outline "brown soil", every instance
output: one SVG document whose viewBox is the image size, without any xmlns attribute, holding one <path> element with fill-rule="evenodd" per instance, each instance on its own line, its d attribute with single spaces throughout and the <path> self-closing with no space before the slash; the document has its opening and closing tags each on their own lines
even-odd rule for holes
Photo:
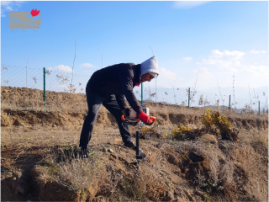
<svg viewBox="0 0 269 202">
<path fill-rule="evenodd" d="M 139 163 L 140 172 L 137 171 L 137 163 L 135 159 L 135 151 L 126 148 L 116 141 L 112 144 L 101 144 L 91 145 L 91 149 L 96 153 L 100 155 L 102 162 L 105 162 L 105 166 L 108 177 L 102 182 L 97 185 L 86 190 L 84 195 L 81 194 L 81 190 L 70 190 L 57 181 L 45 180 L 41 178 L 42 174 L 36 165 L 41 156 L 33 156 L 30 151 L 21 156 L 21 161 L 14 164 L 11 166 L 28 173 L 28 175 L 17 174 L 19 171 L 2 170 L 2 200 L 27 200 L 32 199 L 44 201 L 114 201 L 119 199 L 123 200 L 127 200 L 131 198 L 136 199 L 155 201 L 184 201 L 188 200 L 193 201 L 206 201 L 208 196 L 211 201 L 263 201 L 267 198 L 267 182 L 263 179 L 268 179 L 266 165 L 261 160 L 251 162 L 256 165 L 263 163 L 264 166 L 255 180 L 248 173 L 245 166 L 236 162 L 238 159 L 232 156 L 224 156 L 222 150 L 217 145 L 208 147 L 202 150 L 200 149 L 206 146 L 198 141 L 194 142 L 169 142 L 155 141 L 150 139 L 141 147 L 147 156 L 146 160 Z M 219 144 L 226 148 L 240 149 L 239 145 L 234 145 L 234 143 L 220 140 Z M 253 184 L 259 182 L 259 186 L 266 189 L 257 190 L 253 193 L 248 184 Z M 32 166 L 22 166 L 24 160 L 28 163 L 32 162 Z M 3 156 L 10 155 L 13 151 L 3 151 Z M 104 147 L 107 149 L 112 151 L 104 151 Z M 234 158 L 235 162 L 228 160 Z M 259 169 L 263 167 L 260 164 Z M 15 175 L 17 179 L 13 179 Z"/>
<path fill-rule="evenodd" d="M 38 124 L 47 127 L 63 126 L 71 128 L 76 128 L 81 126 L 86 115 L 87 111 L 86 96 L 78 94 L 74 95 L 66 93 L 46 92 L 46 107 L 44 107 L 43 100 L 43 92 L 39 90 L 21 88 L 1 87 L 1 102 L 2 106 L 1 111 L 1 126 L 7 127 L 14 126 L 23 126 L 27 127 Z M 200 122 L 200 116 L 203 112 L 200 110 L 188 112 L 184 111 L 187 108 L 177 107 L 181 110 L 167 110 L 167 107 L 160 104 L 157 106 L 152 104 L 151 111 L 151 115 L 157 117 L 157 123 L 160 125 L 176 125 L 180 124 L 184 125 L 193 124 L 198 126 Z M 228 120 L 237 128 L 254 129 L 252 128 L 267 129 L 268 127 L 268 117 L 263 118 L 255 117 L 246 118 L 246 117 L 241 118 L 235 117 L 233 113 L 232 116 L 228 116 Z M 96 123 L 104 127 L 113 125 L 116 126 L 115 118 L 103 107 L 101 107 Z M 145 105 L 150 107 L 151 103 L 145 103 Z"/>
<path fill-rule="evenodd" d="M 43 108 L 43 102 L 38 106 L 32 102 L 43 97 L 40 90 L 4 88 L 2 86 L 1 93 L 2 102 L 1 117 L 2 146 L 1 151 L 1 200 L 6 201 L 108 201 L 125 201 L 129 200 L 142 201 L 266 201 L 268 197 L 268 145 L 267 141 L 268 127 L 268 122 L 266 118 L 255 117 L 241 118 L 230 115 L 229 120 L 239 131 L 239 141 L 223 140 L 222 136 L 212 133 L 208 134 L 202 133 L 199 118 L 201 114 L 199 110 L 190 112 L 182 108 L 179 113 L 166 107 L 162 112 L 158 107 L 151 106 L 152 115 L 156 116 L 158 121 L 151 129 L 146 130 L 140 134 L 141 141 L 140 146 L 148 157 L 139 163 L 139 171 L 135 157 L 135 151 L 124 147 L 122 144 L 115 120 L 104 108 L 100 111 L 91 141 L 89 145 L 92 151 L 100 157 L 105 169 L 105 177 L 97 184 L 84 190 L 71 190 L 56 180 L 44 178 L 40 163 L 47 155 L 49 151 L 67 144 L 73 144 L 77 145 L 83 120 L 86 114 L 85 101 L 85 96 L 81 95 L 72 96 L 65 93 L 48 92 L 47 94 L 51 101 L 47 103 L 47 107 Z M 186 133 L 182 141 L 163 136 L 164 132 L 169 133 L 178 124 L 195 128 L 193 133 Z M 23 100 L 22 98 L 29 95 L 31 99 Z M 72 102 L 78 104 L 71 109 Z M 130 127 L 134 136 L 134 128 Z"/>
<path fill-rule="evenodd" d="M 86 112 L 81 113 L 71 112 L 56 112 L 36 111 L 32 111 L 5 109 L 1 108 L 1 126 L 4 127 L 19 126 L 30 127 L 33 125 L 39 124 L 45 127 L 63 127 L 76 128 L 81 126 L 86 115 Z M 158 117 L 157 122 L 160 125 L 165 125 L 169 124 L 176 125 L 180 124 L 185 125 L 191 124 L 198 125 L 200 122 L 198 116 L 190 114 L 189 115 L 179 114 L 174 114 L 172 113 L 168 114 L 153 112 L 152 115 Z M 252 119 L 240 119 L 238 118 L 234 119 L 230 118 L 231 123 L 238 128 L 253 129 L 253 128 L 266 129 L 268 128 L 268 120 Z M 106 112 L 99 112 L 96 124 L 99 124 L 99 126 L 115 126 L 116 124 L 114 117 L 110 113 L 105 111 Z"/>
</svg>

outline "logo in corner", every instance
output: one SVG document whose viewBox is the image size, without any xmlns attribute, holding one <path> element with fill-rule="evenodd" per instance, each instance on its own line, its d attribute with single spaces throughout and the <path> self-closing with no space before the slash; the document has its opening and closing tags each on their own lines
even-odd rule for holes
<svg viewBox="0 0 269 202">
<path fill-rule="evenodd" d="M 34 9 L 30 12 L 10 12 L 9 15 L 9 27 L 12 29 L 39 29 L 41 24 L 41 14 L 39 9 L 37 12 L 37 9 Z"/>
</svg>

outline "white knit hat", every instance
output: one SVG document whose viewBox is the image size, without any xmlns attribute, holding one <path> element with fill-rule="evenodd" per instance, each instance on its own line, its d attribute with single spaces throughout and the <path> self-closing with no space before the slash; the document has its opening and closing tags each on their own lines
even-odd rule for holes
<svg viewBox="0 0 269 202">
<path fill-rule="evenodd" d="M 158 62 L 157 58 L 154 56 L 150 58 L 142 63 L 141 64 L 141 70 L 140 77 L 145 74 L 148 73 L 154 73 L 154 75 L 152 76 L 157 77 L 159 75 Z"/>
</svg>

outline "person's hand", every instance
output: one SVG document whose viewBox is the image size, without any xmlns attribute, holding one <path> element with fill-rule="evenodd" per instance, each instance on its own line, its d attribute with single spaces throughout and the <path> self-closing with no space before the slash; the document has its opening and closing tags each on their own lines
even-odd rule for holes
<svg viewBox="0 0 269 202">
<path fill-rule="evenodd" d="M 153 122 L 157 119 L 155 117 L 151 117 L 144 112 L 142 112 L 138 115 L 139 117 L 145 124 L 149 125 L 153 124 Z"/>
<path fill-rule="evenodd" d="M 122 114 L 126 117 L 129 117 L 130 115 L 130 108 L 125 108 L 127 109 L 122 110 Z"/>
</svg>

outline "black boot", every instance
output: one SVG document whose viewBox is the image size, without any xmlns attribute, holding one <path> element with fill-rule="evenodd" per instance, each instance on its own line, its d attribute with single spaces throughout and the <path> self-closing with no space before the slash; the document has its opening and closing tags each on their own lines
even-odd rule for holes
<svg viewBox="0 0 269 202">
<path fill-rule="evenodd" d="M 80 155 L 79 154 L 80 158 L 87 158 L 90 156 L 88 155 L 89 151 L 87 146 L 83 146 L 82 148 L 81 146 Z"/>
<path fill-rule="evenodd" d="M 135 148 L 136 146 L 132 143 L 134 142 L 130 141 L 125 143 L 124 142 L 124 146 L 128 147 L 129 148 Z"/>
</svg>

